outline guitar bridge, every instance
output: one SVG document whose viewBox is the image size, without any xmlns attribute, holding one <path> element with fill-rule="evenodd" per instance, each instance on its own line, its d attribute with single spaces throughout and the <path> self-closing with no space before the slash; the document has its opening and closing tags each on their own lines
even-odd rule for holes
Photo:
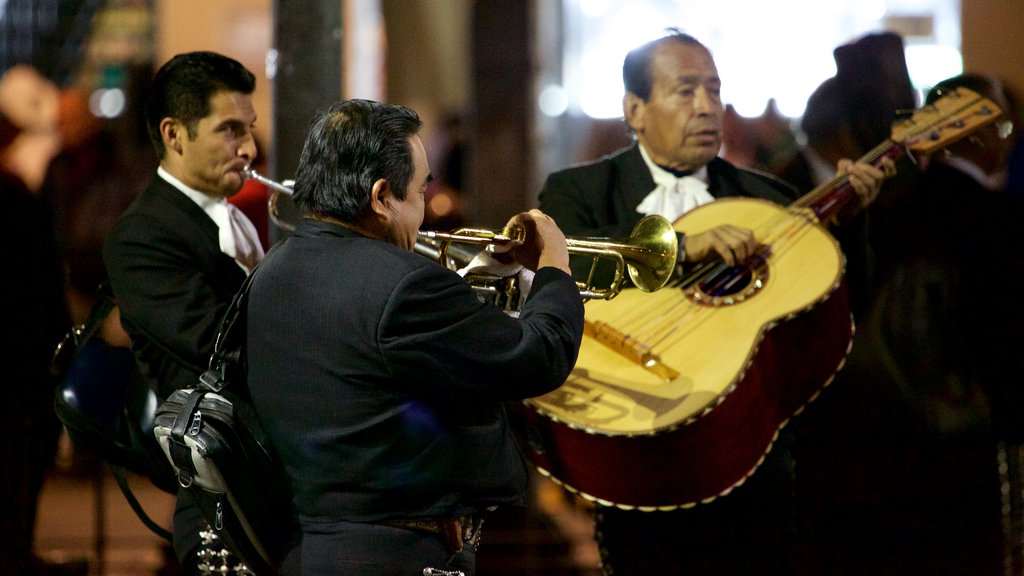
<svg viewBox="0 0 1024 576">
<path fill-rule="evenodd" d="M 594 338 L 599 342 L 629 360 L 638 364 L 646 370 L 657 376 L 666 382 L 671 382 L 680 376 L 679 372 L 661 362 L 660 358 L 652 352 L 650 347 L 604 322 L 585 320 L 584 333 Z"/>
</svg>

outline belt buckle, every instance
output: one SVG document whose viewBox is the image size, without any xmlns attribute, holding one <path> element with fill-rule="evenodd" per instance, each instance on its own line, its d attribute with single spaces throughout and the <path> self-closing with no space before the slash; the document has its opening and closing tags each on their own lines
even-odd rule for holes
<svg viewBox="0 0 1024 576">
<path fill-rule="evenodd" d="M 468 542 L 476 549 L 480 540 L 481 532 L 483 521 L 483 515 L 468 515 L 461 518 L 462 526 L 462 536 L 464 541 Z"/>
</svg>

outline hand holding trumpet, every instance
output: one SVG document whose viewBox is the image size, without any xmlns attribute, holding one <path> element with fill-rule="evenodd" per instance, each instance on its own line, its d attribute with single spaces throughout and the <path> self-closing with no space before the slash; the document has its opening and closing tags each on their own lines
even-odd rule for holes
<svg viewBox="0 0 1024 576">
<path fill-rule="evenodd" d="M 491 251 L 495 258 L 504 263 L 515 262 L 535 272 L 540 268 L 550 266 L 571 274 L 569 266 L 569 255 L 566 238 L 551 218 L 536 208 L 513 216 L 505 227 L 509 229 L 519 229 L 523 231 L 523 240 L 510 243 L 502 248 L 492 246 Z"/>
</svg>

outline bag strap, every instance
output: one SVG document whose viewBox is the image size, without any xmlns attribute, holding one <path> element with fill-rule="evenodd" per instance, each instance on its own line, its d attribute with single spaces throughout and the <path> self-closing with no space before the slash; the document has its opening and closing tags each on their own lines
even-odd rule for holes
<svg viewBox="0 0 1024 576">
<path fill-rule="evenodd" d="M 95 299 L 84 322 L 78 325 L 73 325 L 58 344 L 51 360 L 51 373 L 63 377 L 67 373 L 71 360 L 99 330 L 116 305 L 109 279 L 105 278 L 93 292 Z M 171 532 L 160 525 L 149 516 L 131 488 L 128 478 L 128 472 L 126 468 L 108 461 L 107 464 L 119 488 L 131 508 L 146 527 L 159 537 L 169 542 L 173 541 Z"/>
<path fill-rule="evenodd" d="M 51 358 L 50 369 L 51 374 L 62 377 L 67 371 L 73 357 L 77 352 L 90 339 L 96 334 L 115 305 L 113 296 L 108 279 L 104 279 L 93 293 L 96 298 L 89 311 L 87 318 L 83 323 L 71 326 L 56 346 Z"/>
<path fill-rule="evenodd" d="M 245 311 L 247 303 L 249 290 L 258 270 L 266 257 L 255 266 L 234 296 L 220 323 L 215 342 L 214 350 L 210 357 L 209 368 L 200 375 L 199 389 L 215 392 L 221 392 L 227 383 L 225 372 L 229 364 L 237 364 L 242 360 L 240 351 L 243 349 L 246 336 L 245 331 Z M 273 247 L 267 255 L 273 252 Z"/>
<path fill-rule="evenodd" d="M 172 542 L 173 538 L 172 533 L 160 525 L 148 515 L 130 487 L 127 475 L 127 471 L 121 466 L 110 464 L 109 466 L 118 485 L 132 509 L 147 528 L 168 542 Z"/>
<path fill-rule="evenodd" d="M 193 429 L 197 429 L 200 425 L 201 413 L 197 411 L 198 405 L 208 391 L 202 390 L 193 390 L 186 396 L 180 409 L 174 420 L 168 441 L 169 452 L 177 474 L 179 483 L 184 489 L 191 486 L 196 472 L 195 465 L 192 459 L 192 450 L 186 443 L 184 437 Z"/>
<path fill-rule="evenodd" d="M 83 325 L 82 331 L 78 335 L 78 342 L 79 344 L 91 337 L 97 332 L 115 305 L 115 302 L 109 280 L 105 279 L 97 288 L 95 292 L 96 300 L 91 309 L 88 317 Z"/>
</svg>

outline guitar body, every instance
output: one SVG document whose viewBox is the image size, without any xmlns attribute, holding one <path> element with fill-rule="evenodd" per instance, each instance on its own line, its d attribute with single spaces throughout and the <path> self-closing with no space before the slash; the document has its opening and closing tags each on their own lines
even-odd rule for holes
<svg viewBox="0 0 1024 576">
<path fill-rule="evenodd" d="M 684 508 L 725 494 L 744 481 L 767 454 L 780 429 L 828 384 L 847 356 L 854 331 L 843 281 L 844 259 L 836 241 L 816 222 L 827 221 L 856 197 L 846 174 L 839 174 L 785 208 L 765 201 L 739 198 L 721 199 L 688 212 L 674 226 L 692 235 L 726 223 L 753 229 L 763 246 L 753 266 L 736 269 L 717 268 L 699 271 L 698 280 L 648 293 L 627 289 L 612 300 L 587 302 L 585 335 L 575 369 L 562 388 L 526 402 L 521 413 L 527 456 L 539 470 L 567 488 L 604 505 L 646 510 Z M 878 166 L 909 151 L 925 157 L 999 119 L 1003 111 L 989 99 L 959 87 L 893 125 L 892 137 L 858 160 Z"/>
<path fill-rule="evenodd" d="M 673 225 L 692 234 L 726 223 L 775 233 L 770 253 L 741 287 L 723 296 L 710 296 L 697 287 L 667 287 L 652 293 L 627 289 L 611 300 L 586 303 L 587 325 L 609 325 L 650 351 L 664 370 L 652 370 L 641 361 L 631 360 L 588 330 L 575 369 L 562 388 L 527 402 L 522 413 L 528 458 L 543 474 L 592 501 L 623 508 L 668 509 L 691 506 L 729 492 L 753 472 L 769 450 L 781 427 L 831 380 L 849 351 L 853 330 L 843 279 L 844 257 L 830 233 L 787 209 L 763 200 L 730 197 L 693 209 Z"/>
</svg>

